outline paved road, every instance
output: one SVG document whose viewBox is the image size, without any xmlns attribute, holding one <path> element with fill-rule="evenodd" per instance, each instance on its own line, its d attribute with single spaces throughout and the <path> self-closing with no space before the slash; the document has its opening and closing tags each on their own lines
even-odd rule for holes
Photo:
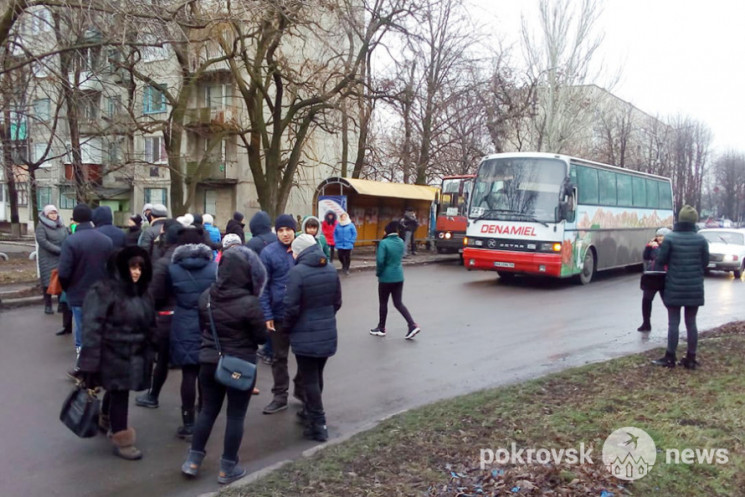
<svg viewBox="0 0 745 497">
<path fill-rule="evenodd" d="M 325 399 L 331 437 L 352 432 L 390 414 L 442 398 L 534 377 L 567 367 L 641 351 L 665 344 L 664 308 L 656 302 L 653 312 L 653 329 L 648 340 L 635 331 L 639 323 L 641 293 L 638 288 L 639 274 L 616 273 L 583 287 L 564 282 L 521 280 L 509 285 L 498 283 L 495 274 L 476 272 L 470 273 L 452 263 L 406 269 L 405 301 L 424 330 L 414 342 L 404 341 L 405 325 L 393 308 L 389 316 L 389 336 L 381 340 L 366 333 L 376 322 L 376 287 L 373 273 L 357 273 L 343 279 L 344 306 L 339 316 L 341 334 L 339 353 L 327 366 Z M 188 445 L 173 436 L 179 421 L 178 372 L 168 379 L 159 410 L 130 407 L 130 423 L 137 429 L 145 459 L 137 463 L 114 458 L 106 438 L 82 440 L 69 433 L 57 419 L 60 404 L 71 386 L 63 374 L 70 364 L 72 347 L 69 337 L 59 338 L 52 334 L 58 327 L 59 316 L 44 316 L 39 307 L 0 312 L 0 362 L 2 366 L 0 416 L 0 495 L 90 497 L 194 496 L 217 489 L 215 479 L 221 446 L 222 419 L 213 433 L 202 478 L 192 483 L 181 479 L 179 468 Z M 259 387 L 265 392 L 251 401 L 241 456 L 251 472 L 300 453 L 314 445 L 300 439 L 301 428 L 295 422 L 294 408 L 269 417 L 259 412 L 269 400 L 271 374 L 266 366 L 260 367 Z M 726 275 L 707 277 L 707 306 L 699 313 L 699 325 L 702 330 L 735 319 L 745 319 L 745 310 L 741 304 L 745 283 Z M 705 345 L 700 356 L 706 361 Z"/>
</svg>

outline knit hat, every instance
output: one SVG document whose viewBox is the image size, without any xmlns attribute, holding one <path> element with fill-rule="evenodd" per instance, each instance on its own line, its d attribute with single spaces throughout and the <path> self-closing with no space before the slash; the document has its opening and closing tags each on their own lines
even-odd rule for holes
<svg viewBox="0 0 745 497">
<path fill-rule="evenodd" d="M 166 206 L 162 204 L 155 204 L 151 206 L 151 215 L 154 217 L 158 218 L 163 217 L 167 217 L 168 215 L 168 210 Z"/>
<path fill-rule="evenodd" d="M 52 212 L 58 212 L 57 208 L 53 205 L 50 204 L 43 207 L 42 212 L 45 217 L 47 217 Z"/>
<path fill-rule="evenodd" d="M 281 228 L 289 228 L 294 231 L 296 231 L 297 227 L 296 221 L 291 215 L 287 214 L 283 214 L 278 216 L 275 222 L 275 230 L 277 231 Z"/>
<path fill-rule="evenodd" d="M 244 218 L 244 216 L 241 212 L 237 211 L 235 211 L 233 215 L 233 219 L 238 222 L 242 222 Z"/>
<path fill-rule="evenodd" d="M 137 227 L 141 225 L 143 220 L 141 215 L 140 214 L 136 214 L 132 216 L 131 215 L 129 219 L 133 221 Z"/>
<path fill-rule="evenodd" d="M 238 245 L 242 245 L 240 238 L 237 234 L 229 233 L 225 235 L 222 241 L 222 245 L 223 249 L 225 249 L 231 246 Z"/>
<path fill-rule="evenodd" d="M 209 214 L 205 214 L 202 216 L 203 220 L 203 224 L 214 224 L 214 219 L 212 215 Z"/>
<path fill-rule="evenodd" d="M 699 219 L 698 214 L 695 208 L 689 205 L 684 205 L 680 210 L 678 214 L 678 222 L 696 223 Z"/>
<path fill-rule="evenodd" d="M 73 220 L 79 223 L 86 223 L 92 221 L 92 209 L 88 205 L 84 203 L 79 203 L 73 210 Z"/>
<path fill-rule="evenodd" d="M 189 213 L 185 213 L 183 217 L 183 224 L 185 224 L 185 226 L 192 226 L 194 223 L 194 216 Z"/>
<path fill-rule="evenodd" d="M 656 232 L 656 236 L 665 236 L 669 234 L 670 232 L 671 231 L 667 228 L 663 227 L 661 228 L 659 228 Z"/>
<path fill-rule="evenodd" d="M 304 250 L 317 244 L 315 237 L 307 234 L 302 234 L 296 238 L 292 243 L 291 248 L 295 256 L 297 256 L 304 251 Z"/>
<path fill-rule="evenodd" d="M 386 235 L 387 235 L 398 232 L 400 228 L 400 223 L 397 221 L 391 221 L 385 226 L 384 230 Z"/>
</svg>

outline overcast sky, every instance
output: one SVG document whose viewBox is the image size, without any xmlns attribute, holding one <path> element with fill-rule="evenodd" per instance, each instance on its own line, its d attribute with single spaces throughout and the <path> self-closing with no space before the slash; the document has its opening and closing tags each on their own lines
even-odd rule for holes
<svg viewBox="0 0 745 497">
<path fill-rule="evenodd" d="M 598 28 L 605 36 L 601 51 L 606 66 L 621 67 L 622 75 L 612 92 L 648 114 L 666 116 L 680 113 L 703 122 L 712 129 L 716 150 L 732 149 L 745 152 L 745 0 L 606 0 Z M 530 21 L 537 23 L 537 0 L 471 0 L 476 6 L 473 11 L 482 22 L 486 18 L 479 13 L 495 16 L 495 27 L 509 40 L 517 40 L 520 32 L 520 11 L 524 10 Z"/>
</svg>

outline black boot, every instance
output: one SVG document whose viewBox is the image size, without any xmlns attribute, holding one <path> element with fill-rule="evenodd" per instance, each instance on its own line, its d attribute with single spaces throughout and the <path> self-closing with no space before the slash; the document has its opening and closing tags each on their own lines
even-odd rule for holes
<svg viewBox="0 0 745 497">
<path fill-rule="evenodd" d="M 643 299 L 642 302 L 642 308 L 643 324 L 636 331 L 642 332 L 646 332 L 651 331 L 651 319 L 652 301 Z"/>
<path fill-rule="evenodd" d="M 195 414 L 194 409 L 186 409 L 182 408 L 182 419 L 183 425 L 177 429 L 177 437 L 183 439 L 187 440 L 191 439 L 194 430 L 194 426 Z"/>
<path fill-rule="evenodd" d="M 676 359 L 675 354 L 673 354 L 666 352 L 664 357 L 656 360 L 652 361 L 652 364 L 659 366 L 670 368 L 674 368 L 676 363 Z"/>
<path fill-rule="evenodd" d="M 304 429 L 303 436 L 307 439 L 312 440 L 320 442 L 326 442 L 328 439 L 328 433 L 327 426 L 323 424 L 312 422 Z"/>
<path fill-rule="evenodd" d="M 54 314 L 54 312 L 51 304 L 45 304 L 45 308 L 44 310 L 45 314 Z"/>
<path fill-rule="evenodd" d="M 679 364 L 685 368 L 690 370 L 694 370 L 700 365 L 696 360 L 696 354 L 687 353 L 686 357 L 680 360 Z"/>
</svg>

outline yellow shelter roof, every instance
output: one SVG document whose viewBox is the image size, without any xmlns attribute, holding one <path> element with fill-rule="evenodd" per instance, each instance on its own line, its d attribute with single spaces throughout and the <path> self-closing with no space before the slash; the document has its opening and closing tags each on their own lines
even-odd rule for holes
<svg viewBox="0 0 745 497">
<path fill-rule="evenodd" d="M 400 198 L 414 200 L 421 200 L 430 202 L 434 201 L 438 188 L 424 185 L 416 185 L 386 182 L 349 178 L 334 177 L 326 180 L 319 185 L 319 189 L 330 183 L 342 183 L 354 189 L 358 194 L 371 196 Z"/>
</svg>

